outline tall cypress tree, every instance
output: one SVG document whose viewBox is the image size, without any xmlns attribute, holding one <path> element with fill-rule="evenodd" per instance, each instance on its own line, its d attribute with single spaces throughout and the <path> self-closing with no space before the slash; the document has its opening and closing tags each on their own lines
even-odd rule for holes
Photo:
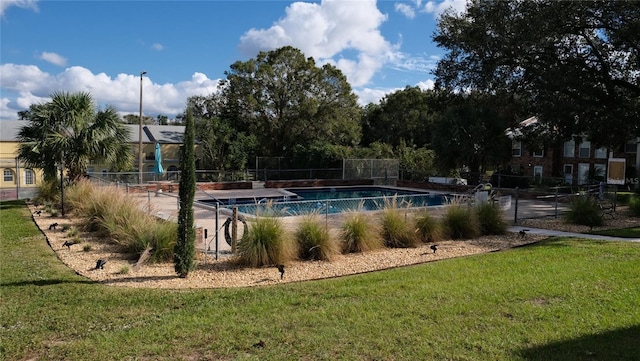
<svg viewBox="0 0 640 361">
<path fill-rule="evenodd" d="M 177 241 L 174 250 L 174 262 L 175 270 L 180 278 L 185 278 L 194 267 L 195 245 L 195 235 L 193 206 L 195 191 L 195 153 L 194 155 L 195 131 L 192 111 L 189 107 L 186 113 L 184 138 L 183 139 L 183 148 L 180 157 L 180 164 L 181 170 L 179 186 L 179 201 L 180 207 L 178 217 L 178 228 Z"/>
</svg>

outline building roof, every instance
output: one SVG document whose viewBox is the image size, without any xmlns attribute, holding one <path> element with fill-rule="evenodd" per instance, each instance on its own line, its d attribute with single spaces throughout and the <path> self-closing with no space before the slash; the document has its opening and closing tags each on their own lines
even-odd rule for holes
<svg viewBox="0 0 640 361">
<path fill-rule="evenodd" d="M 534 116 L 531 117 L 520 122 L 516 128 L 510 128 L 506 130 L 506 134 L 509 138 L 514 139 L 522 136 L 522 129 L 527 127 L 534 126 L 538 124 L 538 118 Z"/>
<path fill-rule="evenodd" d="M 17 140 L 19 129 L 26 125 L 26 121 L 21 121 L 15 120 L 17 121 L 0 121 L 0 141 L 7 142 L 11 142 Z"/>
<path fill-rule="evenodd" d="M 151 125 L 143 125 L 143 143 L 179 144 L 182 144 L 185 126 Z M 0 141 L 7 142 L 13 142 L 17 141 L 18 133 L 20 129 L 28 124 L 28 122 L 23 120 L 8 121 L 4 120 L 0 122 Z M 137 143 L 139 140 L 139 125 L 129 124 L 124 124 L 130 131 L 130 143 Z"/>
</svg>

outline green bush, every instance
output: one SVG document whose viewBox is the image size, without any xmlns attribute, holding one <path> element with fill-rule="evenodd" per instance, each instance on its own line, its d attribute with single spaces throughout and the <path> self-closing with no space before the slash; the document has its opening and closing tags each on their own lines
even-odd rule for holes
<svg viewBox="0 0 640 361">
<path fill-rule="evenodd" d="M 335 259 L 336 255 L 340 254 L 340 248 L 338 243 L 330 235 L 327 229 L 320 223 L 316 214 L 311 214 L 303 218 L 295 234 L 295 236 L 299 246 L 300 258 L 314 260 L 323 260 L 330 261 Z"/>
<path fill-rule="evenodd" d="M 415 218 L 414 217 L 414 222 L 417 234 L 420 240 L 424 242 L 437 242 L 443 239 L 442 228 L 438 220 L 431 215 L 428 211 L 424 210 L 417 214 Z"/>
<path fill-rule="evenodd" d="M 565 219 L 568 223 L 583 225 L 591 227 L 600 226 L 604 224 L 601 214 L 601 211 L 595 198 L 587 196 L 578 196 L 573 199 L 570 205 L 569 211 L 566 213 Z"/>
<path fill-rule="evenodd" d="M 442 221 L 442 224 L 445 236 L 452 239 L 469 239 L 478 237 L 481 233 L 480 225 L 477 217 L 472 208 L 464 205 L 456 204 L 451 204 L 446 209 L 446 211 Z"/>
<path fill-rule="evenodd" d="M 295 259 L 298 252 L 295 241 L 292 237 L 289 236 L 284 228 L 280 219 L 275 217 L 257 217 L 249 226 L 248 232 L 238 244 L 237 247 L 238 261 L 242 264 L 254 267 L 283 264 Z"/>
<path fill-rule="evenodd" d="M 630 212 L 633 216 L 640 216 L 640 195 L 634 195 L 629 198 L 628 208 Z"/>
<path fill-rule="evenodd" d="M 344 253 L 348 253 L 365 252 L 383 248 L 384 244 L 374 226 L 369 220 L 369 216 L 361 212 L 349 212 L 346 216 L 342 226 L 342 241 L 343 239 L 342 249 Z"/>
<path fill-rule="evenodd" d="M 416 247 L 420 242 L 414 228 L 402 210 L 397 208 L 394 204 L 388 206 L 382 211 L 381 218 L 381 235 L 384 242 L 387 247 L 398 248 Z"/>
<path fill-rule="evenodd" d="M 506 233 L 508 227 L 501 209 L 495 204 L 486 202 L 488 203 L 481 203 L 476 206 L 475 210 L 480 226 L 481 235 L 501 235 Z"/>
</svg>

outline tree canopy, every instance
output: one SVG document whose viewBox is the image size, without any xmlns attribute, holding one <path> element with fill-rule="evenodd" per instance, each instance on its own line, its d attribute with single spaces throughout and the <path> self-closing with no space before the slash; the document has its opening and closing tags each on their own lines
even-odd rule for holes
<svg viewBox="0 0 640 361">
<path fill-rule="evenodd" d="M 399 90 L 384 97 L 378 105 L 370 104 L 366 107 L 362 118 L 363 138 L 363 144 L 369 144 L 375 142 L 389 143 L 393 146 L 399 146 L 403 141 L 422 147 L 431 143 L 432 137 L 432 128 L 435 110 L 433 106 L 433 91 L 424 91 L 417 87 L 406 87 L 404 90 Z"/>
<path fill-rule="evenodd" d="M 338 145 L 356 145 L 360 139 L 360 108 L 357 104 L 357 99 L 345 77 L 338 69 L 329 64 L 317 68 L 313 58 L 307 58 L 297 49 L 287 46 L 268 52 L 260 52 L 257 57 L 244 62 L 238 61 L 231 65 L 231 69 L 225 73 L 227 77 L 223 82 L 221 117 L 233 124 L 235 129 L 246 134 L 252 134 L 257 137 L 256 152 L 263 156 L 289 156 L 296 145 L 309 143 L 319 140 Z"/>
<path fill-rule="evenodd" d="M 18 114 L 29 123 L 19 131 L 18 139 L 21 143 L 18 152 L 18 157 L 29 167 L 43 169 L 45 179 L 55 179 L 60 162 L 64 160 L 64 165 L 70 180 L 74 181 L 85 175 L 89 162 L 103 162 L 115 170 L 130 168 L 133 157 L 129 144 L 129 130 L 121 123 L 116 111 L 112 106 L 96 112 L 96 106 L 90 94 L 85 92 L 75 93 L 60 92 L 52 94 L 50 102 L 31 105 L 29 109 Z"/>
<path fill-rule="evenodd" d="M 597 144 L 616 147 L 630 138 L 640 135 L 640 7 L 636 1 L 627 1 L 483 0 L 470 2 L 465 13 L 448 12 L 441 17 L 434 39 L 438 45 L 448 51 L 435 70 L 437 85 L 460 91 L 472 89 L 494 94 L 503 93 L 517 96 L 529 103 L 531 115 L 535 115 L 561 138 L 584 134 Z"/>
</svg>

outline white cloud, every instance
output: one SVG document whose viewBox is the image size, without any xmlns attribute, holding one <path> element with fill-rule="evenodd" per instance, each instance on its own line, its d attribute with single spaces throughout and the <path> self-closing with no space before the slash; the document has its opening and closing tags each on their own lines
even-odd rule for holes
<svg viewBox="0 0 640 361">
<path fill-rule="evenodd" d="M 153 49 L 159 51 L 160 51 L 164 50 L 164 46 L 162 44 L 158 43 L 154 43 L 152 46 Z"/>
<path fill-rule="evenodd" d="M 5 12 L 9 7 L 14 6 L 27 9 L 31 9 L 38 12 L 37 0 L 2 0 L 0 3 L 0 16 L 4 16 Z"/>
<path fill-rule="evenodd" d="M 456 13 L 462 13 L 466 11 L 468 0 L 445 0 L 440 2 L 428 1 L 423 7 L 422 11 L 428 13 L 433 13 L 434 17 L 437 18 L 444 12 L 451 7 Z"/>
<path fill-rule="evenodd" d="M 0 81 L 3 97 L 0 101 L 1 120 L 17 120 L 17 111 L 27 109 L 32 104 L 46 102 L 52 93 L 58 91 L 76 92 L 83 91 L 89 92 L 100 106 L 113 105 L 121 114 L 138 113 L 139 109 L 140 83 L 139 74 L 119 74 L 115 77 L 111 77 L 104 73 L 94 74 L 88 69 L 78 66 L 69 67 L 59 74 L 51 74 L 41 71 L 37 66 L 29 65 L 4 64 L 0 66 Z M 153 115 L 163 114 L 171 118 L 184 111 L 188 97 L 196 95 L 208 95 L 218 90 L 218 79 L 210 79 L 203 73 L 195 72 L 189 80 L 174 84 L 170 83 L 162 84 L 153 83 L 152 79 L 148 77 L 143 77 L 143 113 Z"/>
<path fill-rule="evenodd" d="M 364 106 L 370 103 L 379 104 L 380 100 L 386 95 L 401 89 L 401 88 L 382 89 L 366 88 L 357 89 L 353 91 L 358 95 L 358 105 Z"/>
<path fill-rule="evenodd" d="M 414 8 L 407 4 L 403 3 L 396 3 L 395 5 L 395 9 L 398 13 L 399 12 L 408 18 L 411 19 L 415 18 L 415 12 Z"/>
<path fill-rule="evenodd" d="M 417 85 L 421 90 L 425 90 L 434 89 L 435 83 L 433 80 L 429 79 L 428 80 L 419 82 Z"/>
<path fill-rule="evenodd" d="M 239 50 L 246 55 L 253 57 L 260 51 L 267 51 L 288 45 L 299 49 L 307 56 L 313 57 L 318 64 L 331 63 L 336 65 L 347 77 L 353 86 L 363 85 L 369 82 L 372 76 L 393 58 L 397 57 L 397 47 L 386 41 L 378 28 L 387 20 L 387 16 L 383 14 L 377 9 L 375 0 L 344 1 L 340 0 L 324 0 L 320 3 L 295 2 L 286 8 L 286 15 L 267 29 L 251 29 L 240 38 Z M 357 56 L 347 56 L 354 51 Z"/>
<path fill-rule="evenodd" d="M 42 53 L 39 57 L 39 58 L 55 65 L 61 66 L 65 66 L 67 62 L 67 59 L 60 55 L 56 53 L 50 52 L 42 52 Z"/>
</svg>

